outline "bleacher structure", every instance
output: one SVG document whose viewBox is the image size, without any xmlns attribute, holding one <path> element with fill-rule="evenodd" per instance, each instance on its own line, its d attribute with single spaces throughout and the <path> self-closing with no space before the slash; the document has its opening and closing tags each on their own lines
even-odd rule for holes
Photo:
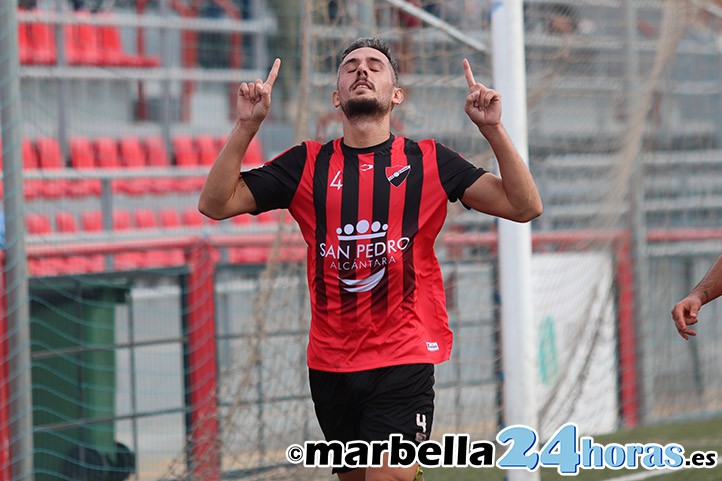
<svg viewBox="0 0 722 481">
<path fill-rule="evenodd" d="M 304 351 L 308 333 L 308 299 L 304 269 L 306 248 L 286 211 L 214 221 L 199 214 L 196 205 L 206 175 L 233 126 L 237 82 L 265 77 L 274 55 L 283 58 L 271 113 L 243 159 L 244 169 L 259 166 L 301 138 L 325 140 L 341 135 L 339 117 L 329 101 L 336 80 L 336 56 L 345 44 L 368 33 L 385 37 L 400 56 L 406 101 L 394 114 L 392 129 L 401 136 L 438 138 L 480 167 L 497 169 L 488 145 L 462 112 L 467 91 L 460 60 L 469 58 L 478 81 L 492 86 L 490 16 L 487 1 L 408 1 L 442 23 L 434 27 L 386 0 L 213 1 L 214 9 L 204 10 L 200 2 L 164 1 L 98 12 L 41 6 L 17 12 L 23 122 L 21 149 L 31 316 L 35 479 L 198 479 L 316 479 L 327 472 L 291 469 L 283 456 L 286 445 L 321 438 L 308 395 Z M 568 347 L 588 335 L 593 350 L 610 334 L 611 353 L 603 367 L 615 374 L 613 406 L 589 405 L 591 412 L 610 412 L 612 427 L 631 427 L 682 416 L 719 413 L 722 387 L 715 326 L 692 349 L 673 342 L 669 309 L 703 273 L 722 245 L 722 115 L 720 2 L 525 0 L 529 164 L 544 201 L 544 214 L 532 223 L 534 248 L 540 287 L 562 311 L 577 311 L 579 324 L 594 331 L 554 329 L 554 313 L 539 320 L 546 328 L 538 357 L 561 356 L 547 366 L 539 417 L 554 420 L 553 391 L 566 392 L 559 372 L 582 383 L 590 374 L 589 353 Z M 480 439 L 492 439 L 502 420 L 496 220 L 454 205 L 437 246 L 447 288 L 447 303 L 456 340 L 452 360 L 438 367 L 436 432 L 467 432 Z M 597 311 L 568 292 L 584 290 L 566 277 L 572 268 L 542 269 L 557 262 L 590 263 L 607 284 L 595 286 L 608 307 Z M 0 409 L 0 437 L 8 434 L 6 410 Z M 0 455 L 0 479 L 8 479 L 10 468 Z M 0 369 L 0 408 L 5 403 L 2 386 L 9 373 Z M 579 372 L 571 372 L 576 356 L 587 358 Z M 574 390 L 565 403 L 588 399 Z M 709 306 L 710 317 L 722 315 L 722 308 Z M 611 430 L 590 421 L 590 429 Z M 614 334 L 602 329 L 613 320 Z"/>
</svg>

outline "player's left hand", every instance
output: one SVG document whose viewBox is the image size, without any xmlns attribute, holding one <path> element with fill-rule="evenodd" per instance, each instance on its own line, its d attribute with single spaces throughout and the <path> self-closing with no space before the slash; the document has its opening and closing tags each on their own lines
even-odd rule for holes
<svg viewBox="0 0 722 481">
<path fill-rule="evenodd" d="M 466 99 L 465 107 L 465 111 L 471 120 L 480 129 L 489 126 L 493 126 L 499 124 L 501 120 L 501 96 L 497 91 L 488 88 L 482 84 L 475 81 L 470 65 L 467 59 L 463 59 L 463 63 L 465 75 L 469 88 L 469 94 Z"/>
</svg>

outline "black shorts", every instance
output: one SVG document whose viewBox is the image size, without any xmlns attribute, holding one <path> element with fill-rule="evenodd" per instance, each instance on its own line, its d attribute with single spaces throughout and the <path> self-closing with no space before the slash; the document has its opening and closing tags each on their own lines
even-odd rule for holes
<svg viewBox="0 0 722 481">
<path fill-rule="evenodd" d="M 391 434 L 401 434 L 406 440 L 418 443 L 430 438 L 434 408 L 434 367 L 431 363 L 394 366 L 350 373 L 327 372 L 309 369 L 310 388 L 318 421 L 327 441 L 335 440 L 344 443 L 358 440 L 370 442 L 388 440 Z M 333 472 L 344 472 L 350 469 L 334 467 Z"/>
</svg>

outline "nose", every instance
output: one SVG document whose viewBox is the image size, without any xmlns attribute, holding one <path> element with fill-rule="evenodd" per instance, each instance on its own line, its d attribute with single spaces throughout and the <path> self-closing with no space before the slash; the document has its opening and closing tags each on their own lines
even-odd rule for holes
<svg viewBox="0 0 722 481">
<path fill-rule="evenodd" d="M 368 70 L 366 65 L 362 63 L 361 65 L 360 63 L 357 69 L 357 77 L 368 77 Z"/>
</svg>

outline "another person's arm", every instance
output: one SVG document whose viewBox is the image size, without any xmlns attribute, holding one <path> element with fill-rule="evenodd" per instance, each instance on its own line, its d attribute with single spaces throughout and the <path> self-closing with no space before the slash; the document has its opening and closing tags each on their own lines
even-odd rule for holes
<svg viewBox="0 0 722 481">
<path fill-rule="evenodd" d="M 208 217 L 219 220 L 239 214 L 256 211 L 256 201 L 248 187 L 239 175 L 241 170 L 241 161 L 250 143 L 270 109 L 272 87 L 277 77 L 281 59 L 276 59 L 265 83 L 259 79 L 251 83 L 242 83 L 239 88 L 237 102 L 238 120 L 226 143 L 218 155 L 207 177 L 200 196 L 198 206 L 199 211 Z"/>
<path fill-rule="evenodd" d="M 704 305 L 722 295 L 722 256 L 719 256 L 708 272 L 686 297 L 675 304 L 671 312 L 673 320 L 680 335 L 686 340 L 691 336 L 695 336 L 696 332 L 688 327 L 698 322 L 698 310 Z"/>
<path fill-rule="evenodd" d="M 527 222 L 541 215 L 543 209 L 541 199 L 533 179 L 529 170 L 501 123 L 501 97 L 499 93 L 475 81 L 468 61 L 464 60 L 465 75 L 470 92 L 466 100 L 465 111 L 487 140 L 492 148 L 499 165 L 500 177 L 489 174 L 483 175 L 467 188 L 461 200 L 470 207 L 481 212 L 519 222 Z"/>
</svg>

